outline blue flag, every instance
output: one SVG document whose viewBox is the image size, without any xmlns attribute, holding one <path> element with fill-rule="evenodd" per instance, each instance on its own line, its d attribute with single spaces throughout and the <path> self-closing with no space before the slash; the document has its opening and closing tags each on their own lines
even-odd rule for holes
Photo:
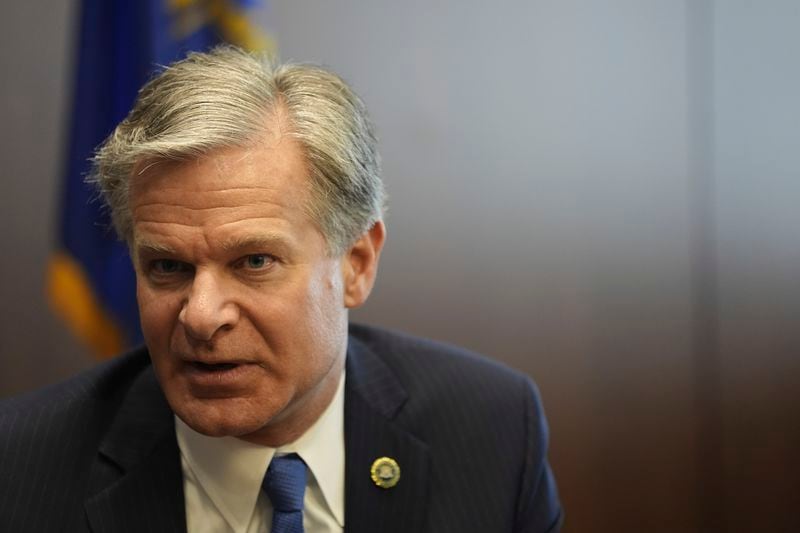
<svg viewBox="0 0 800 533">
<path fill-rule="evenodd" d="M 167 65 L 194 50 L 204 50 L 221 42 L 228 42 L 250 49 L 267 49 L 272 45 L 247 21 L 245 9 L 255 4 L 253 0 L 82 0 L 79 36 L 77 42 L 76 69 L 66 165 L 62 194 L 58 249 L 51 259 L 48 271 L 48 292 L 53 307 L 75 333 L 100 357 L 107 357 L 141 341 L 135 293 L 135 278 L 125 243 L 117 241 L 109 217 L 95 191 L 84 183 L 94 150 L 129 112 L 139 89 L 160 65 Z"/>
</svg>

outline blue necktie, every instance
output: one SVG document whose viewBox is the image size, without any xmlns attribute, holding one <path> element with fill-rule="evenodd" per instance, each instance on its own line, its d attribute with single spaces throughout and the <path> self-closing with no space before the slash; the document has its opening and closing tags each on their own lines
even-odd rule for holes
<svg viewBox="0 0 800 533">
<path fill-rule="evenodd" d="M 307 472 L 305 463 L 296 453 L 282 456 L 274 456 L 269 466 L 261 486 L 268 496 L 273 506 L 272 533 L 304 533 L 303 524 L 303 503 Z"/>
</svg>

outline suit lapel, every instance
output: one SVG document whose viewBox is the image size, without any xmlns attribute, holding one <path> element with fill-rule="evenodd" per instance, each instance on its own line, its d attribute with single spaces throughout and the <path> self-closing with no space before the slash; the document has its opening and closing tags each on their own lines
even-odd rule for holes
<svg viewBox="0 0 800 533">
<path fill-rule="evenodd" d="M 186 529 L 180 456 L 174 432 L 174 419 L 152 371 L 149 367 L 135 382 L 126 396 L 113 423 L 100 447 L 100 453 L 90 475 L 95 494 L 84 503 L 91 530 L 96 533 L 109 531 L 120 532 L 180 532 Z"/>
<path fill-rule="evenodd" d="M 419 532 L 425 530 L 427 503 L 429 459 L 427 445 L 401 427 L 394 420 L 409 397 L 393 373 L 374 352 L 351 336 L 348 349 L 345 391 L 345 441 L 346 471 L 345 530 L 349 533 L 365 533 L 377 531 L 384 533 Z M 372 462 L 381 457 L 390 457 L 398 463 L 401 472 L 399 484 L 387 489 L 378 487 L 371 479 L 370 472 Z"/>
</svg>

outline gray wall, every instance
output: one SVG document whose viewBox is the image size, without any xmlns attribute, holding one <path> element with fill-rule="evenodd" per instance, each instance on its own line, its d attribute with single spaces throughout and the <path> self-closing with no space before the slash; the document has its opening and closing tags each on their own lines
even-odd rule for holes
<svg viewBox="0 0 800 533">
<path fill-rule="evenodd" d="M 725 504 L 730 508 L 756 505 L 762 516 L 739 516 L 741 531 L 800 530 L 800 430 L 797 425 L 800 418 L 800 196 L 800 61 L 800 3 L 792 0 L 773 0 L 763 5 L 743 0 L 718 1 L 714 41 L 714 150 L 716 193 L 714 207 L 716 211 L 720 380 Z M 779 519 L 792 509 L 792 519 Z"/>
<path fill-rule="evenodd" d="M 389 238 L 378 284 L 370 303 L 353 318 L 465 345 L 531 374 L 539 383 L 552 424 L 551 455 L 568 513 L 568 531 L 746 531 L 800 527 L 795 496 L 800 475 L 796 368 L 800 335 L 793 326 L 800 307 L 798 227 L 798 118 L 800 4 L 790 1 L 651 0 L 326 2 L 272 1 L 257 17 L 277 40 L 283 57 L 326 63 L 346 77 L 365 98 L 379 129 L 390 201 Z M 70 62 L 74 0 L 43 6 L 13 3 L 2 20 L 2 104 L 3 238 L 0 397 L 54 381 L 91 361 L 48 312 L 41 286 L 44 262 L 51 245 Z"/>
<path fill-rule="evenodd" d="M 72 26 L 76 3 L 72 1 L 45 2 L 14 2 L 3 6 L 3 15 L 0 19 L 0 73 L 0 107 L 3 126 L 0 130 L 0 223 L 4 229 L 0 234 L 0 248 L 4 256 L 0 264 L 0 395 L 5 396 L 60 379 L 92 361 L 49 311 L 43 286 L 47 258 L 53 247 L 57 215 L 59 174 L 64 146 L 71 68 Z"/>
</svg>

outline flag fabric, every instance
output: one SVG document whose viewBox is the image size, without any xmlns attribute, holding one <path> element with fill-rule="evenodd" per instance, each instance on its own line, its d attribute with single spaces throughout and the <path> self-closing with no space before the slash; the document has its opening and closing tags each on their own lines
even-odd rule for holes
<svg viewBox="0 0 800 533">
<path fill-rule="evenodd" d="M 256 0 L 83 0 L 81 4 L 79 36 L 76 43 L 75 72 L 66 167 L 61 193 L 61 208 L 58 247 L 51 258 L 48 270 L 47 290 L 52 306 L 74 333 L 100 357 L 107 357 L 141 341 L 135 293 L 135 278 L 125 243 L 117 240 L 108 214 L 94 190 L 85 183 L 94 150 L 129 112 L 139 89 L 159 66 L 168 64 L 195 50 L 204 50 L 221 42 L 229 42 L 248 49 L 268 50 L 272 43 L 247 20 L 247 9 L 256 4 Z"/>
</svg>

